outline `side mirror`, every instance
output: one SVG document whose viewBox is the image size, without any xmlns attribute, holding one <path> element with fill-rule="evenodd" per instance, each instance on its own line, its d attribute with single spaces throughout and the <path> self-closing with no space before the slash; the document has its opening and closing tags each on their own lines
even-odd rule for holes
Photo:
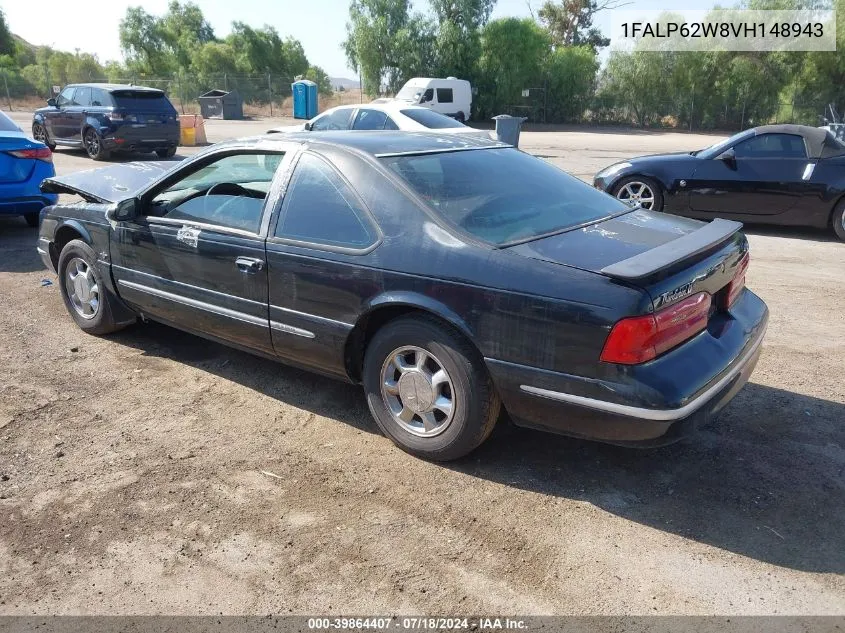
<svg viewBox="0 0 845 633">
<path fill-rule="evenodd" d="M 311 131 L 313 126 L 311 122 L 309 121 L 304 124 L 304 130 L 307 131 Z"/>
<path fill-rule="evenodd" d="M 121 201 L 109 208 L 106 214 L 107 218 L 112 221 L 125 221 L 133 219 L 138 216 L 140 205 L 140 200 L 136 198 L 132 198 Z"/>
<path fill-rule="evenodd" d="M 47 105 L 51 107 L 55 107 L 57 106 L 57 102 L 55 98 L 51 98 L 47 100 Z"/>
<path fill-rule="evenodd" d="M 729 148 L 720 154 L 717 158 L 720 160 L 733 167 L 735 167 L 736 163 L 736 156 L 735 152 L 733 148 Z"/>
</svg>

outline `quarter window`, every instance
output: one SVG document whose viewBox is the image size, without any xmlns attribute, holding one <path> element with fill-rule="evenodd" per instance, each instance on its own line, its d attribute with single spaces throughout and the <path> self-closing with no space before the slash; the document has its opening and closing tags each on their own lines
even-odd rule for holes
<svg viewBox="0 0 845 633">
<path fill-rule="evenodd" d="M 282 153 L 240 153 L 224 156 L 192 172 L 157 194 L 151 202 L 147 215 L 191 222 L 196 222 L 257 233 L 260 227 L 264 203 L 276 171 L 283 157 Z"/>
<path fill-rule="evenodd" d="M 360 249 L 368 247 L 376 241 L 377 234 L 353 192 L 333 168 L 323 160 L 311 154 L 304 154 L 299 161 L 286 197 L 282 214 L 276 230 L 276 236 L 292 240 L 337 247 Z"/>
<path fill-rule="evenodd" d="M 438 103 L 453 103 L 453 88 L 437 88 L 437 99 Z"/>
</svg>

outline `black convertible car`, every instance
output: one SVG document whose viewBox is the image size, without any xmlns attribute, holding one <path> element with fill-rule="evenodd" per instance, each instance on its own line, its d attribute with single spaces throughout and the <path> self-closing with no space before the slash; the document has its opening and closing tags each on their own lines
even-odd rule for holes
<svg viewBox="0 0 845 633">
<path fill-rule="evenodd" d="M 95 335 L 111 332 L 143 316 L 265 356 L 362 384 L 378 427 L 405 450 L 434 460 L 455 459 L 476 448 L 490 433 L 503 406 L 517 424 L 622 444 L 648 445 L 672 442 L 721 409 L 747 380 L 757 361 L 768 316 L 766 305 L 744 286 L 749 247 L 738 223 L 720 219 L 709 224 L 635 209 L 518 150 L 480 138 L 394 132 L 336 132 L 260 137 L 221 144 L 172 167 L 159 162 L 121 164 L 44 181 L 44 191 L 80 194 L 87 202 L 53 206 L 43 213 L 38 248 L 45 265 L 57 272 L 64 304 L 79 327 Z"/>
<path fill-rule="evenodd" d="M 594 185 L 624 201 L 648 209 L 704 219 L 719 217 L 735 219 L 746 222 L 831 228 L 841 240 L 845 240 L 845 144 L 826 129 L 794 125 L 769 125 L 746 130 L 706 149 L 694 152 L 639 157 L 612 165 L 595 174 Z"/>
</svg>

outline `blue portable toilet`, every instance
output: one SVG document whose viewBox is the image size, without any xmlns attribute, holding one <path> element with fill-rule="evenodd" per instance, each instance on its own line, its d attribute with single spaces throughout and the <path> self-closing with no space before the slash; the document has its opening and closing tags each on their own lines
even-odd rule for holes
<svg viewBox="0 0 845 633">
<path fill-rule="evenodd" d="M 293 99 L 293 117 L 299 119 L 310 119 L 316 116 L 318 112 L 318 96 L 317 84 L 309 80 L 298 80 L 291 84 Z"/>
</svg>

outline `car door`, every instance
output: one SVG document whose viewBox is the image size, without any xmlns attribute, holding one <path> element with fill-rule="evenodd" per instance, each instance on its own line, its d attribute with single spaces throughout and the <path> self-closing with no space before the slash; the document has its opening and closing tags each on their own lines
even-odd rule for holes
<svg viewBox="0 0 845 633">
<path fill-rule="evenodd" d="M 789 134 L 763 134 L 744 139 L 733 146 L 733 156 L 725 155 L 701 161 L 687 185 L 691 211 L 720 215 L 775 215 L 786 212 L 799 202 L 807 185 L 804 175 L 809 162 L 804 141 L 801 136 Z"/>
<path fill-rule="evenodd" d="M 77 142 L 81 142 L 82 138 L 81 132 L 88 108 L 90 108 L 92 100 L 92 88 L 83 86 L 76 88 L 71 104 L 65 110 L 65 117 L 64 121 L 67 126 L 67 130 L 65 138 Z"/>
<path fill-rule="evenodd" d="M 247 348 L 272 353 L 267 304 L 268 280 L 264 242 L 271 209 L 280 195 L 281 187 L 276 185 L 283 176 L 287 152 L 246 149 L 228 149 L 207 155 L 192 163 L 140 197 L 141 215 L 133 220 L 119 223 L 113 233 L 113 273 L 121 296 L 147 315 L 188 330 L 207 335 Z"/>
<path fill-rule="evenodd" d="M 69 124 L 67 120 L 67 108 L 72 106 L 74 94 L 76 90 L 76 86 L 70 86 L 63 89 L 56 99 L 56 106 L 46 111 L 45 115 L 45 126 L 51 139 L 67 139 L 70 133 Z"/>
<path fill-rule="evenodd" d="M 276 355 L 326 373 L 345 376 L 345 342 L 361 309 L 362 297 L 376 295 L 379 273 L 373 264 L 382 235 L 366 206 L 352 186 L 325 157 L 306 151 L 297 161 L 278 219 L 268 235 L 267 250 L 271 334 Z"/>
</svg>

